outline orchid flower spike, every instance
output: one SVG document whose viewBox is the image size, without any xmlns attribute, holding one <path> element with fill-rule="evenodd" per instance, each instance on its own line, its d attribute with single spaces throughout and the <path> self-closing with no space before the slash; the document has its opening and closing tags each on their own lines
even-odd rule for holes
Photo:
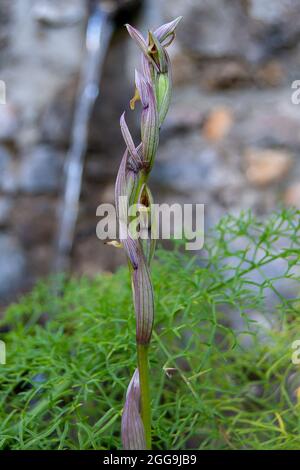
<svg viewBox="0 0 300 470">
<path fill-rule="evenodd" d="M 136 324 L 136 341 L 138 361 L 138 366 L 128 387 L 122 419 L 122 437 L 123 447 L 130 450 L 151 449 L 151 418 L 148 365 L 148 349 L 150 344 L 154 319 L 154 298 L 150 270 L 150 266 L 155 248 L 155 241 L 156 217 L 152 213 L 153 200 L 151 192 L 148 186 L 148 177 L 155 160 L 159 141 L 159 132 L 169 108 L 172 88 L 170 60 L 166 49 L 173 41 L 175 37 L 175 31 L 181 19 L 180 16 L 174 20 L 161 26 L 157 30 L 149 31 L 147 41 L 140 32 L 130 25 L 126 25 L 129 34 L 136 43 L 142 54 L 141 69 L 135 72 L 135 94 L 129 105 L 133 111 L 138 100 L 141 104 L 141 142 L 136 146 L 126 122 L 125 113 L 121 115 L 120 123 L 121 131 L 126 147 L 118 173 L 115 188 L 116 205 L 120 231 L 120 241 L 127 257 L 131 278 Z M 142 217 L 139 224 L 142 233 L 149 236 L 141 239 L 134 236 L 130 221 L 129 210 L 132 205 L 138 206 Z"/>
</svg>

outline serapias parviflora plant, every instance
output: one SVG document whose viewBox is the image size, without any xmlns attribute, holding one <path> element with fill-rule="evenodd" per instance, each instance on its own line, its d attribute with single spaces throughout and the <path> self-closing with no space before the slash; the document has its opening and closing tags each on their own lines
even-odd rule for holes
<svg viewBox="0 0 300 470">
<path fill-rule="evenodd" d="M 147 181 L 154 162 L 159 142 L 159 131 L 169 109 L 171 94 L 171 71 L 170 60 L 166 49 L 174 40 L 176 27 L 182 18 L 178 18 L 161 26 L 153 32 L 149 30 L 147 41 L 141 33 L 130 25 L 126 25 L 129 34 L 142 52 L 140 71 L 135 70 L 135 93 L 133 98 L 130 102 L 130 106 L 133 111 L 137 101 L 141 101 L 141 143 L 136 147 L 125 120 L 125 112 L 121 117 L 120 124 L 123 137 L 126 144 L 126 149 L 121 162 L 116 181 L 115 191 L 116 207 L 120 230 L 120 241 L 126 253 L 131 277 L 136 322 L 137 366 L 128 388 L 122 418 L 122 437 L 123 447 L 130 450 L 151 449 L 151 415 L 149 379 L 148 351 L 152 332 L 154 316 L 154 308 L 153 289 L 150 274 L 150 265 L 155 251 L 155 238 L 150 236 L 154 226 L 155 220 L 151 219 L 150 210 L 153 199 Z M 128 210 L 130 206 L 139 207 L 148 213 L 143 223 L 141 218 L 141 230 L 147 231 L 148 235 L 139 238 L 130 233 L 130 225 L 127 219 Z M 127 235 L 122 238 L 122 233 Z"/>
</svg>

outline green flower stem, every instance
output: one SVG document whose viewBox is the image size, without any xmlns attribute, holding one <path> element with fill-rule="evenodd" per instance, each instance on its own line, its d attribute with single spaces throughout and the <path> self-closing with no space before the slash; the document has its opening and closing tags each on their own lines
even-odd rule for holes
<svg viewBox="0 0 300 470">
<path fill-rule="evenodd" d="M 146 442 L 147 450 L 151 450 L 152 446 L 151 441 L 151 415 L 150 396 L 149 373 L 149 366 L 148 355 L 149 345 L 146 345 L 137 343 L 137 350 L 138 364 L 140 385 L 141 401 L 141 415 L 144 427 L 145 433 Z M 140 172 L 139 177 L 138 184 L 134 194 L 133 200 L 132 202 L 137 205 L 140 192 L 142 187 L 147 181 L 147 177 L 148 175 L 143 172 Z M 132 274 L 132 269 L 130 265 L 130 270 Z"/>
<path fill-rule="evenodd" d="M 150 397 L 149 376 L 148 353 L 148 345 L 141 344 L 137 344 L 138 365 L 139 373 L 140 386 L 141 398 L 141 415 L 144 427 L 145 433 L 146 442 L 147 450 L 151 450 L 152 445 L 151 442 L 151 414 Z"/>
<path fill-rule="evenodd" d="M 121 131 L 127 148 L 122 160 L 116 183 L 116 200 L 119 194 L 129 195 L 129 205 L 141 210 L 143 218 L 139 221 L 141 230 L 146 230 L 152 235 L 151 205 L 153 200 L 151 192 L 147 185 L 148 177 L 154 162 L 159 141 L 159 130 L 168 110 L 170 102 L 171 86 L 170 60 L 165 48 L 172 42 L 175 36 L 174 30 L 181 18 L 177 18 L 174 22 L 167 23 L 148 35 L 148 43 L 139 32 L 130 25 L 126 25 L 128 32 L 142 51 L 142 73 L 135 71 L 136 92 L 129 106 L 134 109 L 136 100 L 141 100 L 141 144 L 136 147 L 126 122 L 125 113 L 121 115 L 120 123 Z M 136 334 L 138 365 L 138 375 L 136 370 L 128 388 L 125 406 L 122 418 L 122 439 L 124 448 L 135 449 L 151 449 L 151 419 L 148 351 L 153 326 L 154 310 L 153 288 L 149 271 L 151 261 L 155 247 L 155 241 L 151 239 L 134 241 L 132 237 L 136 232 L 123 244 L 128 258 L 128 263 L 131 277 L 136 319 Z M 150 214 L 150 221 L 143 216 Z M 132 213 L 129 217 L 129 222 L 133 221 Z M 167 45 L 165 39 L 170 39 Z M 137 204 L 144 206 L 143 210 Z"/>
</svg>

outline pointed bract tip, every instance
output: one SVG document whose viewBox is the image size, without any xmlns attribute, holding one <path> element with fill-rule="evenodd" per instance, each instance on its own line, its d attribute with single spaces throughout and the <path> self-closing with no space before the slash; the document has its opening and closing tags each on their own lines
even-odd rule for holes
<svg viewBox="0 0 300 470">
<path fill-rule="evenodd" d="M 143 36 L 140 31 L 135 28 L 129 24 L 125 24 L 125 26 L 128 32 L 132 39 L 134 39 L 137 44 L 142 50 L 144 53 L 147 46 L 146 42 Z"/>
<path fill-rule="evenodd" d="M 162 42 L 170 35 L 175 33 L 175 30 L 181 20 L 182 20 L 183 16 L 180 16 L 168 23 L 166 23 L 155 30 L 155 34 L 159 40 L 161 42 Z"/>
<path fill-rule="evenodd" d="M 130 382 L 126 395 L 126 399 L 122 417 L 122 436 L 123 448 L 127 450 L 146 450 L 146 443 L 144 426 L 142 421 L 139 408 L 140 396 L 140 387 L 138 370 L 136 370 Z"/>
</svg>

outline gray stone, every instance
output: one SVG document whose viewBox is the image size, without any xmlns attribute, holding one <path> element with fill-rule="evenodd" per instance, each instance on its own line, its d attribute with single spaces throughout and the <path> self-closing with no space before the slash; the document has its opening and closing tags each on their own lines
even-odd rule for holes
<svg viewBox="0 0 300 470">
<path fill-rule="evenodd" d="M 10 22 L 10 17 L 12 4 L 12 0 L 2 0 L 0 4 L 0 48 L 7 46 L 9 36 Z"/>
<path fill-rule="evenodd" d="M 16 136 L 19 126 L 17 114 L 17 110 L 10 104 L 0 105 L 0 140 L 4 141 L 9 140 L 13 140 Z"/>
<path fill-rule="evenodd" d="M 5 148 L 1 147 L 0 148 L 0 187 L 3 191 L 3 187 L 8 168 L 10 163 L 11 158 L 9 153 L 7 152 Z"/>
<path fill-rule="evenodd" d="M 201 57 L 243 57 L 250 61 L 258 61 L 265 58 L 279 49 L 296 44 L 300 33 L 300 3 L 296 0 L 230 0 L 191 0 L 187 3 L 180 0 L 166 0 L 162 6 L 165 17 L 171 17 L 183 14 L 184 20 L 178 31 L 178 36 L 184 47 Z"/>
<path fill-rule="evenodd" d="M 12 201 L 7 197 L 0 197 L 0 226 L 2 227 L 7 225 L 9 221 L 10 210 L 11 210 L 12 205 Z"/>
<path fill-rule="evenodd" d="M 184 16 L 184 20 L 178 29 L 178 36 L 184 47 L 202 57 L 211 57 L 240 56 L 247 47 L 249 40 L 249 34 L 247 28 L 247 16 L 240 0 L 233 0 L 229 2 L 225 0 L 192 0 L 188 3 L 178 0 L 168 0 L 164 2 L 163 9 L 166 17 L 180 15 Z"/>
<path fill-rule="evenodd" d="M 279 49 L 289 47 L 297 44 L 300 33 L 300 4 L 298 0 L 250 0 L 248 7 L 248 28 L 251 33 L 252 42 L 256 47 L 256 55 L 263 57 L 273 54 Z"/>
<path fill-rule="evenodd" d="M 26 266 L 26 260 L 22 249 L 14 238 L 5 234 L 0 234 L 0 302 L 6 302 L 4 301 L 24 286 L 24 279 L 26 276 L 25 272 Z"/>
<path fill-rule="evenodd" d="M 48 146 L 44 146 L 40 146 L 35 148 L 24 156 L 21 162 L 19 173 L 19 189 L 25 192 L 35 194 L 56 192 L 61 184 L 62 165 L 63 157 L 61 153 Z"/>
<path fill-rule="evenodd" d="M 238 100 L 239 106 L 236 113 L 237 119 L 234 127 L 232 131 L 232 138 L 244 146 L 249 145 L 253 145 L 267 147 L 287 147 L 297 151 L 300 147 L 299 118 L 299 107 L 291 103 L 291 94 L 289 90 L 282 92 L 278 90 L 274 93 L 267 92 L 263 92 L 255 90 L 244 95 L 240 95 Z"/>
<path fill-rule="evenodd" d="M 74 106 L 78 85 L 78 80 L 72 80 L 68 85 L 57 93 L 44 108 L 40 118 L 40 128 L 43 141 L 56 146 L 67 148 L 70 143 L 72 123 L 73 123 Z"/>
<path fill-rule="evenodd" d="M 40 129 L 40 117 L 44 110 L 51 102 L 59 91 L 68 86 L 73 78 L 78 72 L 82 59 L 82 52 L 84 44 L 84 29 L 81 22 L 69 28 L 64 27 L 55 29 L 40 27 L 31 15 L 34 4 L 42 6 L 43 1 L 25 0 L 9 0 L 12 5 L 10 14 L 9 33 L 9 48 L 5 48 L 5 55 L 0 55 L 0 78 L 6 82 L 8 87 L 9 102 L 16 106 L 22 123 L 22 128 L 35 126 Z M 77 9 L 76 4 L 86 6 L 84 0 L 72 2 L 65 0 L 55 2 L 57 10 L 61 9 L 63 15 L 67 4 L 69 9 L 73 11 Z M 49 0 L 48 5 L 53 4 L 54 9 L 54 2 Z"/>
<path fill-rule="evenodd" d="M 51 26 L 62 26 L 71 25 L 80 21 L 85 17 L 86 13 L 86 2 L 83 0 L 37 0 L 32 10 L 32 14 L 34 19 L 44 24 Z"/>
<path fill-rule="evenodd" d="M 168 187 L 184 193 L 192 194 L 197 191 L 205 189 L 210 192 L 218 190 L 234 182 L 236 175 L 236 171 L 228 170 L 226 162 L 217 147 L 206 144 L 205 140 L 201 137 L 200 132 L 175 137 L 160 146 L 158 156 L 153 171 L 153 178 Z"/>
<path fill-rule="evenodd" d="M 0 146 L 0 191 L 7 192 L 7 193 L 14 192 L 17 188 L 17 184 L 18 180 L 16 167 L 11 154 L 4 146 Z"/>
<path fill-rule="evenodd" d="M 299 4 L 298 0 L 250 0 L 248 10 L 251 18 L 262 22 L 266 24 L 279 24 L 286 18 L 294 12 L 296 11 Z"/>
</svg>

